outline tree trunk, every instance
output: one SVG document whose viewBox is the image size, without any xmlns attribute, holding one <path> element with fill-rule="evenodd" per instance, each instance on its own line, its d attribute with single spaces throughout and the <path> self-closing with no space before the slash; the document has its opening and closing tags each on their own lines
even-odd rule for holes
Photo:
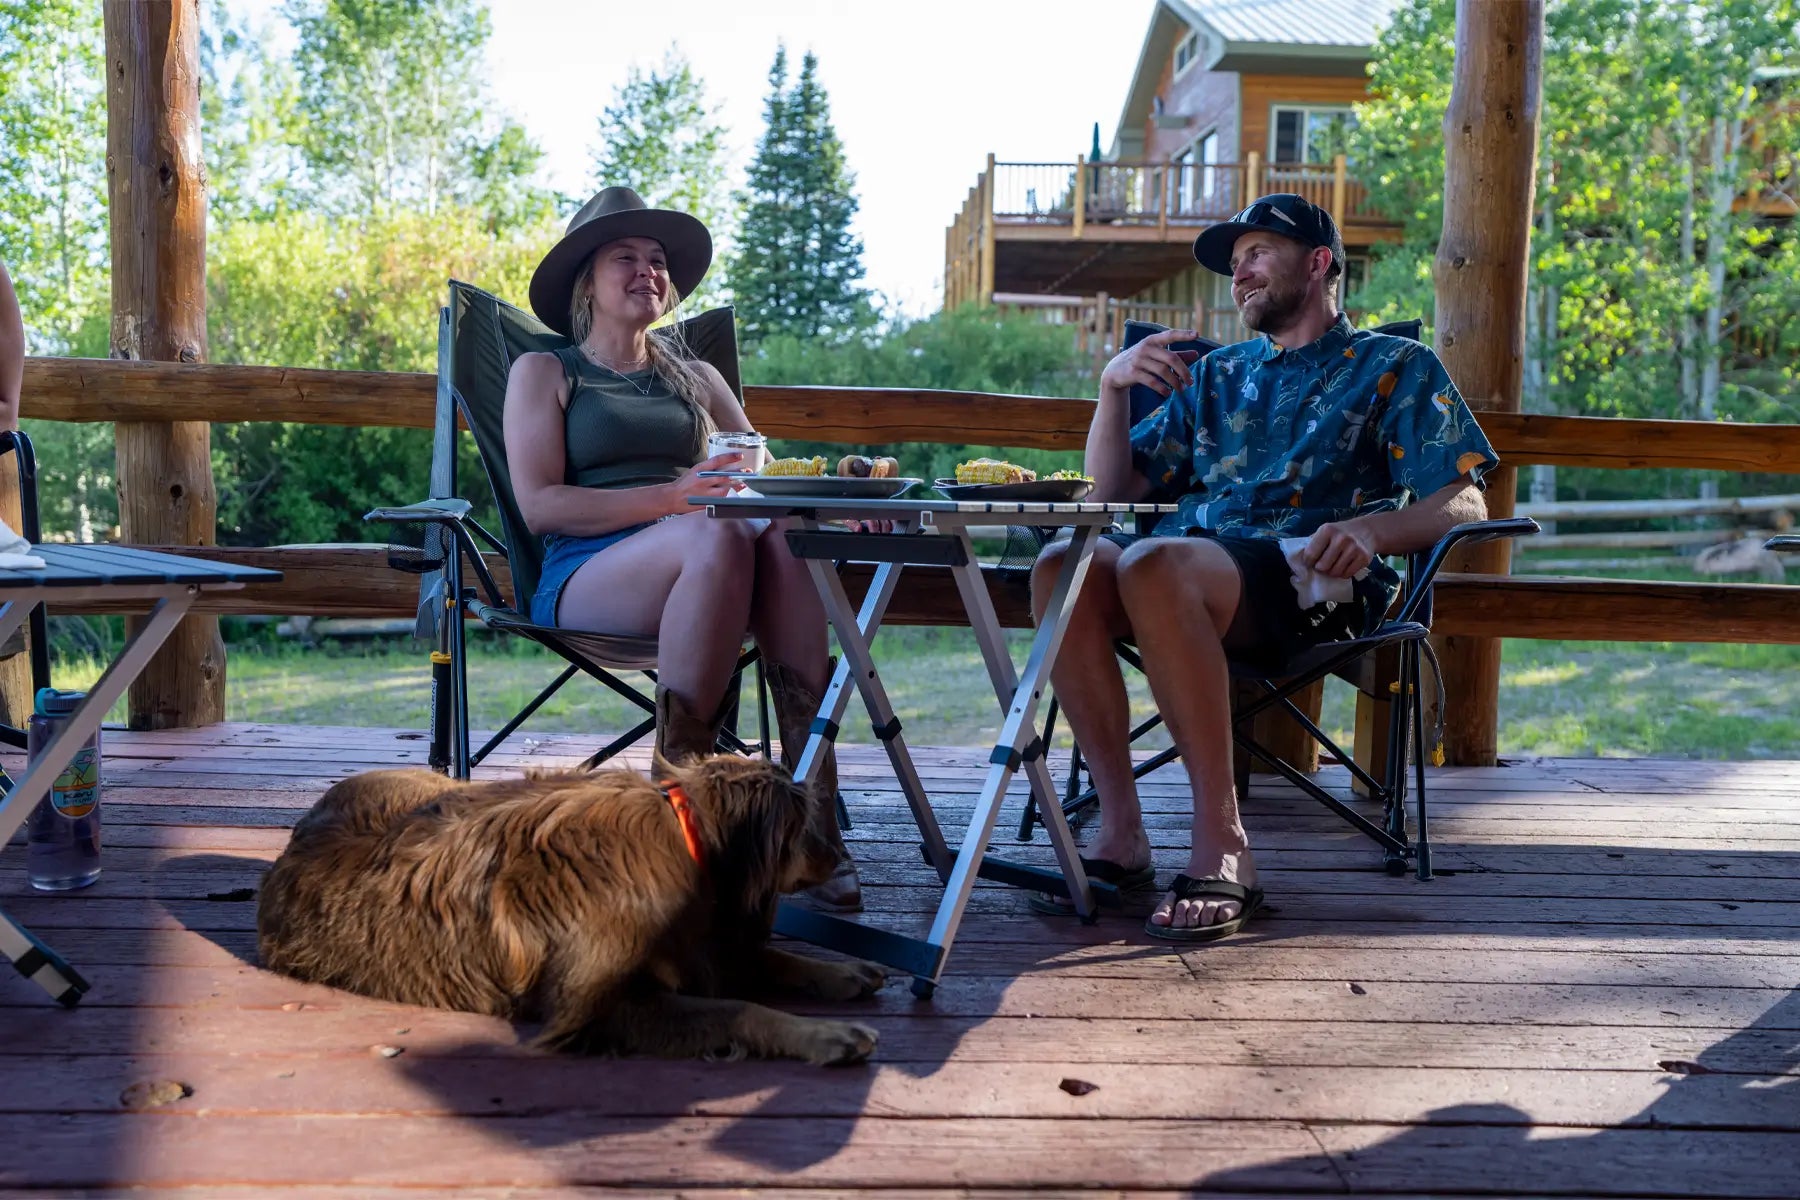
<svg viewBox="0 0 1800 1200">
<path fill-rule="evenodd" d="M 201 363 L 206 357 L 205 233 L 206 195 L 200 136 L 198 0 L 106 0 L 104 7 L 108 94 L 108 160 L 112 273 L 112 357 Z M 215 538 L 216 500 L 210 462 L 210 426 L 203 422 L 133 423 L 116 426 L 121 540 L 133 544 L 211 545 Z M 129 724 L 134 730 L 213 724 L 224 718 L 225 653 L 216 617 L 184 620 L 129 689 Z"/>
<path fill-rule="evenodd" d="M 1493 3 L 1486 0 L 1458 0 L 1453 92 L 1444 122 L 1446 161 L 1443 233 L 1435 263 L 1437 349 L 1472 409 L 1517 412 L 1521 406 L 1525 301 L 1542 87 L 1544 0 Z M 1489 766 L 1495 762 L 1500 645 L 1496 639 L 1436 638 L 1446 686 L 1445 739 L 1450 762 Z M 1506 574 L 1510 564 L 1509 543 L 1503 540 L 1474 547 L 1452 556 L 1451 570 Z M 1491 516 L 1510 516 L 1515 508 L 1516 469 L 1502 466 L 1489 477 L 1487 501 Z"/>
</svg>

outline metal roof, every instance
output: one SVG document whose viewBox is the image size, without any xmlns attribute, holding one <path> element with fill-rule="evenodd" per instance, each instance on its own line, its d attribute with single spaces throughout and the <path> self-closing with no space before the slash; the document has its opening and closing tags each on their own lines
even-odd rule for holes
<svg viewBox="0 0 1800 1200">
<path fill-rule="evenodd" d="M 1170 6 L 1188 18 L 1191 24 L 1203 24 L 1229 43 L 1366 47 L 1373 45 L 1377 32 L 1398 5 L 1399 0 L 1169 0 Z"/>
</svg>

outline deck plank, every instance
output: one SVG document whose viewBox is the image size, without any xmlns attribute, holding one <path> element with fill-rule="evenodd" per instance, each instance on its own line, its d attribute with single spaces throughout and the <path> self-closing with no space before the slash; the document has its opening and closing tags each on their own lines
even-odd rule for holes
<svg viewBox="0 0 1800 1200">
<path fill-rule="evenodd" d="M 1121 917 L 1092 926 L 1030 914 L 1007 888 L 980 886 L 934 1003 L 914 1002 L 899 980 L 853 1012 L 882 1035 L 868 1069 L 824 1073 L 794 1064 L 551 1060 L 528 1049 L 529 1031 L 496 1019 L 381 1003 L 271 976 L 254 965 L 254 889 L 297 815 L 351 770 L 422 763 L 426 750 L 415 732 L 244 725 L 106 736 L 106 872 L 93 890 L 43 897 L 24 887 L 17 846 L 0 854 L 0 902 L 94 979 L 86 1004 L 64 1013 L 9 971 L 0 978 L 0 1142 L 30 1150 L 0 1162 L 0 1195 L 161 1193 L 200 1200 L 275 1190 L 292 1197 L 804 1196 L 1079 1189 L 1084 1196 L 1349 1193 L 1459 1196 L 1473 1193 L 1738 1196 L 1790 1194 L 1800 1129 L 1800 764 L 1528 759 L 1492 769 L 1433 772 L 1437 881 L 1386 878 L 1369 846 L 1284 782 L 1258 777 L 1245 809 L 1275 911 L 1230 942 L 1182 951 L 1152 942 Z M 874 923 L 918 932 L 937 899 L 878 747 L 846 745 L 841 760 Z M 1189 798 L 1177 765 L 1147 779 L 1142 793 L 1159 866 L 1180 867 Z M 915 750 L 947 826 L 965 816 L 983 748 Z M 488 764 L 494 774 L 579 760 L 592 738 L 522 738 Z M 193 1094 L 146 1113 L 121 1109 L 127 1086 L 181 1080 Z M 1003 831 L 997 852 L 1047 862 L 1043 841 L 1020 848 Z M 1320 781 L 1344 795 L 1348 776 L 1328 765 Z"/>
</svg>

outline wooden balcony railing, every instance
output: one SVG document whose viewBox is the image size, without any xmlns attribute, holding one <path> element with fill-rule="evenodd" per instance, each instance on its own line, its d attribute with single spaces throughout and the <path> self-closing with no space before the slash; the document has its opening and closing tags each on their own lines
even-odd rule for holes
<svg viewBox="0 0 1800 1200">
<path fill-rule="evenodd" d="M 1067 229 L 1071 238 L 1093 237 L 1108 229 L 1155 230 L 1178 241 L 1198 227 L 1226 220 L 1259 195 L 1280 191 L 1297 192 L 1334 214 L 1340 224 L 1389 224 L 1371 206 L 1368 188 L 1353 177 L 1343 154 L 1327 164 L 1266 163 L 1254 152 L 1242 163 L 1202 164 L 1163 162 L 996 162 L 992 155 L 946 235 L 945 306 L 992 301 L 995 230 L 1033 225 Z"/>
</svg>

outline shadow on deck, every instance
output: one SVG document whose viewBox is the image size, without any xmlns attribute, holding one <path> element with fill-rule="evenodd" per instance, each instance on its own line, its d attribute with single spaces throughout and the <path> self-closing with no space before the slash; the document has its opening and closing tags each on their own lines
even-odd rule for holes
<svg viewBox="0 0 1800 1200">
<path fill-rule="evenodd" d="M 1564 760 L 1435 772 L 1434 832 L 1442 874 L 1429 885 L 1381 875 L 1374 851 L 1284 785 L 1259 778 L 1246 812 L 1275 912 L 1232 940 L 1178 953 L 1116 917 L 1093 928 L 1028 913 L 1016 893 L 982 884 L 934 1002 L 920 1005 L 899 982 L 854 1012 L 883 1036 L 872 1067 L 828 1072 L 792 1064 L 550 1060 L 523 1049 L 520 1030 L 488 1018 L 381 1004 L 273 977 L 254 966 L 254 888 L 296 816 L 333 780 L 354 770 L 423 760 L 421 741 L 392 732 L 236 725 L 176 734 L 109 735 L 106 876 L 84 895 L 26 896 L 15 848 L 0 863 L 0 903 L 76 962 L 96 986 L 81 1009 L 62 1013 L 10 972 L 0 984 L 0 1192 L 142 1187 L 369 1196 L 455 1189 L 525 1195 L 588 1185 L 666 1195 L 673 1189 L 1094 1189 L 1303 1193 L 1787 1195 L 1800 1151 L 1800 780 L 1795 764 Z M 873 921 L 917 931 L 936 900 L 902 803 L 875 752 L 851 747 L 842 764 Z M 1165 875 L 1179 865 L 1185 833 L 1186 784 L 1176 767 L 1145 781 L 1152 840 Z M 967 805 L 984 753 L 949 748 L 917 754 L 946 820 Z M 583 744 L 562 737 L 526 745 L 495 770 L 575 760 Z M 140 1111 L 121 1103 L 129 1088 L 161 1082 L 183 1084 L 192 1094 Z"/>
</svg>

